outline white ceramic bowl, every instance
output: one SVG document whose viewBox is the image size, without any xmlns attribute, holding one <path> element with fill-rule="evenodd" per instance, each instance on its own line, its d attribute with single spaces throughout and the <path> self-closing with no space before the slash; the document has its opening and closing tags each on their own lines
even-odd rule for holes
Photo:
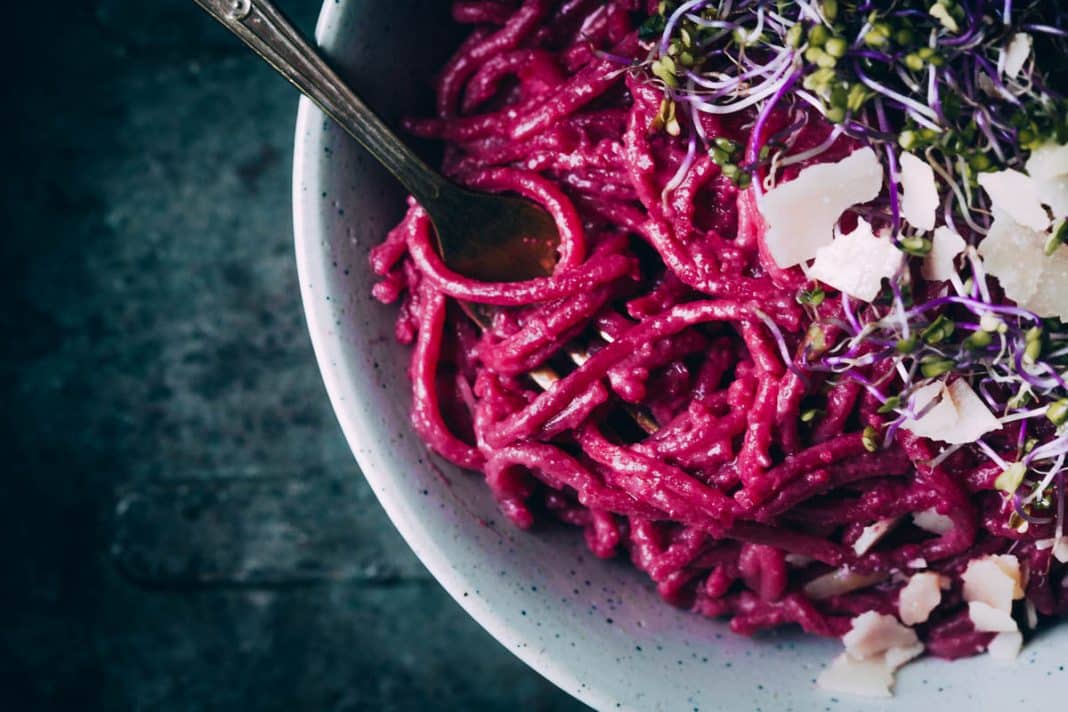
<svg viewBox="0 0 1068 712">
<path fill-rule="evenodd" d="M 580 532 L 560 526 L 543 526 L 530 532 L 519 532 L 500 516 L 481 479 L 431 457 L 409 427 L 408 350 L 395 343 L 392 334 L 395 311 L 372 300 L 367 254 L 403 212 L 403 193 L 390 177 L 306 100 L 302 100 L 297 121 L 293 197 L 299 278 L 311 336 L 329 396 L 354 454 L 384 508 L 416 554 L 452 596 L 502 644 L 551 681 L 595 708 L 653 710 L 925 710 L 945 706 L 1006 711 L 1019 702 L 1050 703 L 1068 690 L 1068 624 L 1030 643 L 1015 666 L 998 665 L 985 656 L 951 664 L 932 659 L 911 664 L 899 673 L 895 700 L 879 701 L 837 697 L 816 689 L 813 680 L 841 645 L 792 633 L 745 639 L 730 634 L 725 624 L 670 608 L 659 600 L 649 580 L 622 562 L 602 562 L 586 552 Z M 428 78 L 454 43 L 445 0 L 325 1 L 317 30 L 317 39 L 360 93 L 389 118 L 414 110 L 430 96 Z"/>
</svg>

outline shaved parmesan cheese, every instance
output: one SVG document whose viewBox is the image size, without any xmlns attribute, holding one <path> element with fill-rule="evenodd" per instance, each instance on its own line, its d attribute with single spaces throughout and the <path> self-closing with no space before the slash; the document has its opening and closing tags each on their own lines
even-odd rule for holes
<svg viewBox="0 0 1068 712">
<path fill-rule="evenodd" d="M 903 192 L 901 210 L 905 219 L 915 227 L 927 231 L 934 230 L 936 213 L 939 202 L 939 196 L 933 170 L 924 160 L 910 153 L 903 153 L 900 159 L 901 174 L 900 178 Z"/>
<path fill-rule="evenodd" d="M 858 556 L 866 553 L 891 530 L 895 527 L 899 520 L 898 518 L 886 518 L 878 521 L 864 528 L 859 536 L 853 545 L 853 549 Z"/>
<path fill-rule="evenodd" d="M 1068 251 L 1062 247 L 1049 256 L 1044 256 L 1045 261 L 1038 277 L 1034 294 L 1021 305 L 1042 316 L 1056 316 L 1068 320 L 1068 290 L 1064 290 L 1064 285 L 1068 283 Z"/>
<path fill-rule="evenodd" d="M 1033 39 L 1028 33 L 1015 33 L 1009 42 L 1005 50 L 1003 71 L 1007 77 L 1014 78 L 1018 76 L 1030 56 Z"/>
<path fill-rule="evenodd" d="M 993 555 L 971 560 L 962 575 L 964 599 L 969 602 L 979 602 L 1007 614 L 1011 611 L 1012 601 L 1023 597 L 1023 591 L 1018 560 L 1014 555 Z"/>
<path fill-rule="evenodd" d="M 1009 169 L 1004 171 L 979 173 L 977 181 L 988 194 L 995 209 L 1005 212 L 1020 225 L 1038 231 L 1046 230 L 1050 223 L 1049 218 L 1038 199 L 1036 186 L 1032 178 L 1018 171 Z"/>
<path fill-rule="evenodd" d="M 817 684 L 826 690 L 873 697 L 890 697 L 894 671 L 923 652 L 924 648 L 913 630 L 902 625 L 892 616 L 870 611 L 853 618 L 851 630 L 842 637 L 847 649 L 818 677 Z"/>
<path fill-rule="evenodd" d="M 927 385 L 917 390 L 914 395 L 916 412 L 923 411 L 937 396 L 942 399 L 918 419 L 907 419 L 902 426 L 917 435 L 953 444 L 972 443 L 986 433 L 999 429 L 1001 425 L 980 398 L 964 380 L 958 379 L 948 386 L 940 382 Z"/>
<path fill-rule="evenodd" d="M 941 225 L 934 231 L 931 250 L 924 258 L 922 266 L 922 274 L 925 279 L 933 281 L 942 281 L 950 279 L 956 272 L 954 260 L 966 248 L 966 242 L 952 229 Z"/>
<path fill-rule="evenodd" d="M 907 647 L 898 647 L 887 650 L 884 654 L 884 659 L 885 663 L 891 671 L 895 671 L 906 663 L 923 653 L 925 646 L 919 642 L 914 645 Z"/>
<path fill-rule="evenodd" d="M 916 558 L 908 561 L 907 564 L 908 567 L 914 569 L 923 569 L 927 568 L 928 564 L 925 558 L 921 557 Z"/>
<path fill-rule="evenodd" d="M 1023 587 L 1024 583 L 1018 558 L 1015 555 L 1007 554 L 1005 555 L 991 555 L 989 558 L 1000 568 L 1003 573 L 1014 581 L 1013 595 L 1013 599 L 1016 600 L 1023 598 L 1025 592 Z"/>
<path fill-rule="evenodd" d="M 979 601 L 973 601 L 969 604 L 969 616 L 976 630 L 982 632 L 1012 632 L 1018 630 L 1016 622 L 1008 612 L 1001 610 Z"/>
<path fill-rule="evenodd" d="M 883 278 L 891 278 L 903 264 L 904 256 L 887 237 L 876 237 L 868 223 L 861 219 L 854 231 L 846 235 L 838 234 L 832 243 L 817 250 L 815 262 L 809 272 L 809 277 L 820 281 L 855 298 L 869 302 L 873 301 L 880 291 Z"/>
<path fill-rule="evenodd" d="M 1060 145 L 1050 142 L 1033 149 L 1025 165 L 1027 173 L 1035 180 L 1045 180 L 1068 174 L 1068 144 Z"/>
<path fill-rule="evenodd" d="M 811 599 L 819 600 L 846 593 L 877 583 L 886 578 L 886 574 L 880 573 L 856 573 L 845 565 L 835 570 L 822 575 L 808 582 L 804 587 L 805 594 Z"/>
<path fill-rule="evenodd" d="M 1010 216 L 996 210 L 991 228 L 978 247 L 988 272 L 998 278 L 1007 296 L 1024 306 L 1035 293 L 1046 258 L 1044 252 L 1045 234 L 1020 226 Z"/>
<path fill-rule="evenodd" d="M 914 646 L 918 641 L 916 634 L 912 629 L 902 625 L 894 616 L 868 611 L 852 619 L 852 627 L 842 638 L 848 653 L 855 658 L 864 659 L 884 652 L 892 648 L 904 648 Z"/>
<path fill-rule="evenodd" d="M 997 277 L 1007 296 L 1023 307 L 1043 316 L 1057 316 L 1068 319 L 1068 291 L 1062 288 L 1068 279 L 1068 250 L 1060 249 L 1048 257 L 1043 249 L 1049 234 L 1035 231 L 1018 224 L 1003 212 L 995 211 L 991 229 L 979 246 L 987 271 Z"/>
<path fill-rule="evenodd" d="M 1050 207 L 1056 217 L 1061 218 L 1068 216 L 1068 174 L 1041 181 L 1036 181 L 1038 198 L 1044 204 Z"/>
<path fill-rule="evenodd" d="M 777 186 L 764 194 L 760 201 L 760 211 L 768 226 L 763 240 L 771 256 L 779 266 L 785 268 L 806 262 L 816 256 L 817 250 L 832 243 L 835 227 L 844 211 L 856 204 L 868 202 L 877 196 L 883 186 L 883 167 L 873 149 L 865 147 L 837 162 L 812 165 L 802 169 L 795 179 Z"/>
<path fill-rule="evenodd" d="M 1023 638 L 1022 634 L 1017 631 L 998 633 L 989 644 L 987 649 L 992 658 L 1003 661 L 1011 662 L 1016 659 L 1022 646 Z"/>
<path fill-rule="evenodd" d="M 954 525 L 953 521 L 950 517 L 938 513 L 933 507 L 926 510 L 912 514 L 913 523 L 918 527 L 929 532 L 941 535 L 953 529 Z"/>
<path fill-rule="evenodd" d="M 900 619 L 907 625 L 912 625 L 926 621 L 930 613 L 941 602 L 941 576 L 931 572 L 923 572 L 912 575 L 905 587 L 900 591 L 898 604 Z"/>
<path fill-rule="evenodd" d="M 830 691 L 861 696 L 891 698 L 891 687 L 894 681 L 893 672 L 886 664 L 885 660 L 880 657 L 864 660 L 857 660 L 843 652 L 818 677 L 817 683 L 820 688 Z"/>
<path fill-rule="evenodd" d="M 1068 217 L 1068 144 L 1060 145 L 1050 142 L 1033 150 L 1026 164 L 1027 172 L 1037 186 L 1038 199 L 1052 209 L 1055 217 Z"/>
</svg>

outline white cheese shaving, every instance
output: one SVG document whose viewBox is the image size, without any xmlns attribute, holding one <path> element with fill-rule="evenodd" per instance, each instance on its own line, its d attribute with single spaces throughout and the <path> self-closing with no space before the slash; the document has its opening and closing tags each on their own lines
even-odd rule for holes
<svg viewBox="0 0 1068 712">
<path fill-rule="evenodd" d="M 1003 212 L 995 210 L 993 223 L 987 235 L 978 247 L 987 271 L 998 278 L 1008 297 L 1023 306 L 1035 293 L 1046 258 L 1044 251 L 1045 236 L 1040 232 L 1024 227 Z"/>
<path fill-rule="evenodd" d="M 865 660 L 857 660 L 843 652 L 819 675 L 817 683 L 820 688 L 828 691 L 859 696 L 889 698 L 894 680 L 893 672 L 887 665 L 883 656 Z"/>
<path fill-rule="evenodd" d="M 899 600 L 898 604 L 900 619 L 907 625 L 912 625 L 926 621 L 930 613 L 941 602 L 941 593 L 942 577 L 935 573 L 929 572 L 921 572 L 913 575 L 899 593 Z"/>
<path fill-rule="evenodd" d="M 1000 423 L 970 386 L 964 380 L 958 379 L 948 386 L 941 382 L 933 383 L 918 389 L 914 395 L 914 407 L 917 412 L 924 410 L 934 399 L 940 396 L 941 400 L 918 419 L 907 419 L 902 427 L 919 436 L 954 444 L 973 443 L 985 433 L 1000 429 Z"/>
<path fill-rule="evenodd" d="M 886 664 L 892 671 L 896 670 L 911 660 L 922 654 L 925 647 L 922 643 L 917 642 L 916 644 L 908 647 L 897 647 L 889 649 L 884 653 L 884 660 Z"/>
<path fill-rule="evenodd" d="M 1012 632 L 1018 630 L 1017 624 L 1009 613 L 979 601 L 970 601 L 969 605 L 969 616 L 976 630 L 982 632 Z"/>
<path fill-rule="evenodd" d="M 925 279 L 933 281 L 942 281 L 949 280 L 956 272 L 954 260 L 965 249 L 966 243 L 962 237 L 949 227 L 941 226 L 934 230 L 931 250 L 924 258 L 922 266 L 922 274 Z"/>
<path fill-rule="evenodd" d="M 1005 212 L 1021 225 L 1037 231 L 1044 231 L 1050 224 L 1049 218 L 1037 196 L 1037 188 L 1031 177 L 1019 171 L 1008 169 L 1003 171 L 979 173 L 977 180 L 979 184 L 987 192 L 995 209 Z"/>
<path fill-rule="evenodd" d="M 1060 145 L 1050 142 L 1034 149 L 1026 163 L 1026 169 L 1028 174 L 1036 184 L 1038 198 L 1043 204 L 1048 205 L 1057 218 L 1068 216 L 1068 144 Z"/>
<path fill-rule="evenodd" d="M 913 630 L 902 625 L 892 616 L 870 611 L 853 618 L 851 630 L 842 638 L 846 648 L 818 678 L 817 683 L 821 688 L 831 691 L 873 697 L 890 697 L 894 671 L 923 652 L 924 648 Z"/>
<path fill-rule="evenodd" d="M 1012 579 L 1014 583 L 1013 594 L 1013 600 L 1022 599 L 1025 593 L 1024 588 L 1026 582 L 1018 558 L 1014 555 L 1006 554 L 1004 555 L 990 555 L 989 557 L 1002 571 L 1007 576 Z"/>
<path fill-rule="evenodd" d="M 1056 217 L 1061 218 L 1068 216 L 1068 174 L 1037 182 L 1037 194 L 1040 201 L 1051 209 Z"/>
<path fill-rule="evenodd" d="M 949 516 L 938 513 L 934 507 L 918 512 L 912 514 L 913 523 L 918 527 L 929 532 L 941 535 L 953 529 L 954 525 L 953 521 Z"/>
<path fill-rule="evenodd" d="M 1011 612 L 1012 601 L 1023 597 L 1023 589 L 1018 559 L 1013 555 L 991 555 L 971 560 L 962 575 L 964 599 L 969 602 L 979 602 L 1007 614 Z"/>
<path fill-rule="evenodd" d="M 1028 33 L 1015 33 L 1006 46 L 1004 56 L 1004 65 L 1003 70 L 1006 77 L 1013 78 L 1017 77 L 1030 56 L 1033 39 Z"/>
<path fill-rule="evenodd" d="M 1048 235 L 1020 225 L 1003 212 L 995 210 L 991 229 L 979 246 L 987 271 L 997 277 L 1007 296 L 1023 307 L 1043 316 L 1057 316 L 1068 319 L 1068 291 L 1062 288 L 1068 280 L 1068 251 L 1062 248 L 1047 257 L 1044 248 Z"/>
<path fill-rule="evenodd" d="M 915 645 L 918 641 L 915 631 L 903 625 L 893 616 L 872 611 L 868 611 L 853 618 L 851 628 L 842 638 L 848 653 L 855 658 L 864 659 L 884 652 L 892 648 L 907 648 Z"/>
<path fill-rule="evenodd" d="M 774 261 L 781 267 L 786 268 L 806 262 L 816 256 L 818 250 L 832 242 L 835 227 L 845 210 L 857 204 L 868 202 L 877 196 L 883 185 L 883 168 L 874 150 L 866 146 L 837 162 L 812 165 L 801 170 L 797 177 L 766 192 L 760 200 L 759 209 L 768 226 L 764 236 L 765 244 Z"/>
<path fill-rule="evenodd" d="M 923 569 L 927 568 L 928 564 L 925 558 L 921 557 L 916 558 L 908 561 L 907 564 L 908 567 L 914 569 Z"/>
<path fill-rule="evenodd" d="M 911 225 L 922 230 L 929 231 L 934 229 L 936 213 L 939 203 L 939 196 L 933 170 L 927 162 L 911 153 L 903 153 L 900 159 L 902 195 L 901 210 L 903 216 Z"/>
<path fill-rule="evenodd" d="M 1008 662 L 1016 660 L 1022 646 L 1023 638 L 1022 634 L 1018 631 L 998 633 L 989 644 L 987 649 L 991 657 L 997 660 Z"/>
<path fill-rule="evenodd" d="M 866 553 L 888 533 L 895 527 L 899 520 L 898 518 L 882 519 L 864 528 L 853 545 L 854 552 L 859 556 Z"/>
<path fill-rule="evenodd" d="M 868 302 L 873 301 L 879 293 L 884 278 L 891 278 L 903 264 L 904 256 L 886 236 L 877 237 L 868 223 L 861 218 L 854 230 L 847 234 L 838 234 L 831 244 L 817 250 L 815 261 L 809 272 L 809 277 L 820 281 L 855 298 Z"/>
<path fill-rule="evenodd" d="M 1043 255 L 1045 261 L 1039 274 L 1033 295 L 1021 305 L 1035 312 L 1041 316 L 1057 316 L 1068 321 L 1068 291 L 1064 288 L 1068 281 L 1068 249 L 1062 247 L 1049 256 Z"/>
<path fill-rule="evenodd" d="M 852 571 L 849 567 L 843 566 L 809 581 L 804 587 L 805 594 L 811 599 L 820 600 L 869 586 L 886 578 L 884 573 L 861 573 Z"/>
<path fill-rule="evenodd" d="M 1035 180 L 1046 180 L 1068 174 L 1068 144 L 1059 145 L 1050 141 L 1038 147 L 1033 149 L 1025 165 L 1027 173 Z"/>
</svg>

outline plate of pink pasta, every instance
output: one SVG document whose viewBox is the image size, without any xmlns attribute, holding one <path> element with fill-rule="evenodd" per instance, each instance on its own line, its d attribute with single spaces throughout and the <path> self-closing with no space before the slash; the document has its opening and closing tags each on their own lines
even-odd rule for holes
<svg viewBox="0 0 1068 712">
<path fill-rule="evenodd" d="M 452 2 L 326 3 L 317 40 L 359 90 L 460 185 L 527 198 L 548 209 L 560 232 L 559 258 L 551 274 L 523 282 L 487 282 L 454 272 L 440 257 L 430 216 L 306 101 L 298 119 L 294 190 L 298 266 L 312 340 L 332 402 L 362 470 L 400 532 L 446 589 L 508 648 L 570 693 L 599 709 L 808 709 L 969 704 L 982 709 L 1053 700 L 1068 684 L 1068 534 L 1068 75 L 1068 12 L 1057 3 L 909 0 L 881 3 L 826 0 L 457 0 Z"/>
</svg>

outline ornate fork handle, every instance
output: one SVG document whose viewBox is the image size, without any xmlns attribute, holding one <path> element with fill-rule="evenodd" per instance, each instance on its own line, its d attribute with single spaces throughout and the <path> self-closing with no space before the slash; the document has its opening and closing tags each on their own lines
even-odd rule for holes
<svg viewBox="0 0 1068 712">
<path fill-rule="evenodd" d="M 314 102 L 385 166 L 420 201 L 433 201 L 450 186 L 440 175 L 426 166 L 338 76 L 319 54 L 269 0 L 194 0 L 205 10 L 236 35 Z"/>
</svg>

